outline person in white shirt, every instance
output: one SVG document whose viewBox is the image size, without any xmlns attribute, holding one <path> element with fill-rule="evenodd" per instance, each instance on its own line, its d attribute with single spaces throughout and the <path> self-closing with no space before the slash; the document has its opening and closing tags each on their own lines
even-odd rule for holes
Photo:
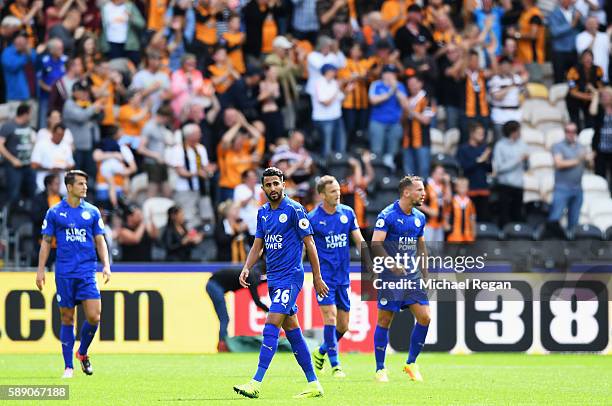
<svg viewBox="0 0 612 406">
<path fill-rule="evenodd" d="M 134 76 L 131 83 L 130 88 L 142 91 L 144 101 L 151 100 L 151 112 L 155 114 L 163 102 L 172 98 L 172 94 L 170 90 L 170 78 L 168 74 L 160 69 L 161 65 L 161 55 L 155 51 L 148 51 L 146 57 L 146 68 L 138 71 Z"/>
<path fill-rule="evenodd" d="M 36 141 L 39 142 L 45 140 L 50 142 L 52 137 L 52 129 L 58 124 L 62 123 L 62 116 L 60 111 L 56 110 L 53 110 L 48 113 L 47 118 L 47 126 L 38 130 L 36 137 Z M 63 137 L 61 143 L 67 145 L 71 151 L 74 150 L 74 140 L 70 129 L 65 129 Z"/>
<path fill-rule="evenodd" d="M 128 36 L 129 20 L 130 16 L 128 12 L 126 2 L 123 0 L 116 0 L 112 1 L 107 1 L 102 8 L 102 22 L 105 28 L 106 38 L 110 44 L 125 44 Z"/>
<path fill-rule="evenodd" d="M 585 23 L 585 30 L 576 36 L 576 49 L 579 56 L 586 50 L 589 49 L 593 52 L 594 62 L 595 65 L 601 67 L 603 71 L 603 81 L 607 83 L 608 81 L 608 70 L 610 54 L 610 38 L 607 33 L 601 32 L 598 31 L 599 23 L 596 16 L 589 16 Z"/>
<path fill-rule="evenodd" d="M 204 181 L 211 177 L 217 167 L 209 162 L 206 148 L 200 143 L 201 133 L 200 127 L 196 124 L 186 124 L 182 130 L 184 143 L 175 145 L 166 155 L 167 164 L 176 171 L 177 176 L 174 188 L 174 200 L 183 208 L 188 228 L 196 228 L 202 224 L 202 219 L 212 219 L 214 215 L 209 199 L 203 199 L 202 195 L 205 191 Z"/>
<path fill-rule="evenodd" d="M 63 124 L 59 123 L 52 128 L 50 140 L 45 138 L 37 140 L 32 151 L 31 162 L 32 168 L 37 171 L 36 180 L 37 188 L 39 192 L 44 191 L 44 180 L 47 175 L 51 173 L 58 174 L 60 181 L 60 194 L 66 194 L 66 188 L 64 184 L 64 174 L 75 166 L 71 146 L 62 142 L 65 135 L 66 130 Z"/>
<path fill-rule="evenodd" d="M 511 58 L 504 56 L 499 59 L 499 73 L 491 78 L 488 84 L 490 90 L 492 107 L 491 118 L 494 124 L 495 134 L 496 141 L 502 137 L 502 128 L 504 124 L 510 121 L 515 121 L 520 122 L 522 117 L 521 102 L 521 94 L 524 90 L 525 79 L 516 73 L 514 71 Z"/>
<path fill-rule="evenodd" d="M 607 0 L 577 0 L 575 4 L 575 8 L 584 16 L 593 16 L 598 19 L 598 24 L 602 26 L 607 26 L 607 16 L 604 7 Z"/>
<path fill-rule="evenodd" d="M 331 152 L 344 152 L 346 149 L 346 134 L 342 117 L 342 102 L 345 96 L 336 78 L 337 68 L 333 65 L 329 64 L 325 64 L 321 69 L 322 76 L 316 80 L 314 92 L 312 95 L 312 120 L 322 140 L 322 154 L 324 158 Z M 347 87 L 347 92 L 353 89 Z M 347 86 L 355 85 L 352 83 Z"/>
<path fill-rule="evenodd" d="M 345 67 L 346 63 L 346 59 L 343 53 L 339 51 L 338 42 L 327 36 L 320 36 L 317 42 L 316 50 L 308 54 L 307 60 L 308 76 L 308 80 L 306 84 L 306 92 L 312 96 L 314 92 L 316 81 L 322 76 L 321 69 L 325 64 L 330 64 L 334 66 L 338 69 Z"/>
<path fill-rule="evenodd" d="M 233 200 L 240 205 L 239 217 L 247 224 L 250 236 L 254 236 L 256 231 L 257 223 L 257 214 L 263 198 L 263 192 L 256 171 L 253 169 L 249 169 L 242 173 L 242 183 L 235 188 Z"/>
</svg>

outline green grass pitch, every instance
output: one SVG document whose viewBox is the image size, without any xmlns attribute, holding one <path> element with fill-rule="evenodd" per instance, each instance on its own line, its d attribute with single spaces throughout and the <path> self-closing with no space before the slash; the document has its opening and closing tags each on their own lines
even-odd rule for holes
<svg viewBox="0 0 612 406">
<path fill-rule="evenodd" d="M 374 381 L 374 355 L 342 354 L 341 360 L 348 377 L 343 380 L 335 380 L 327 373 L 320 374 L 319 378 L 325 390 L 324 398 L 301 400 L 297 402 L 327 405 L 499 405 L 612 405 L 612 358 L 608 356 L 559 354 L 555 355 L 496 354 L 452 355 L 424 353 L 418 358 L 425 381 L 421 383 L 409 382 L 401 371 L 405 354 L 388 355 L 387 360 L 391 383 L 381 384 Z M 72 380 L 60 380 L 63 362 L 60 355 L 0 355 L 0 385 L 17 384 L 45 385 L 69 383 L 70 389 L 70 401 L 9 402 L 0 400 L 0 404 L 15 405 L 37 404 L 106 405 L 227 405 L 254 403 L 285 406 L 296 402 L 291 396 L 301 391 L 306 380 L 291 353 L 280 353 L 276 355 L 264 381 L 260 400 L 244 399 L 233 392 L 232 385 L 247 382 L 254 372 L 258 357 L 257 353 L 206 355 L 96 355 L 93 347 L 92 362 L 95 372 L 90 378 L 77 369 Z"/>
</svg>

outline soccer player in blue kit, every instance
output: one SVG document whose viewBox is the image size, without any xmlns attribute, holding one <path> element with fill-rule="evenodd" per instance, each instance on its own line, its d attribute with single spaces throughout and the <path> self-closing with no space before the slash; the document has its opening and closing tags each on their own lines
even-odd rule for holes
<svg viewBox="0 0 612 406">
<path fill-rule="evenodd" d="M 87 352 L 98 327 L 101 311 L 101 298 L 96 280 L 97 260 L 96 251 L 102 261 L 105 283 L 109 282 L 111 274 L 108 252 L 104 236 L 104 224 L 99 211 L 96 207 L 83 200 L 86 196 L 88 175 L 81 170 L 71 170 L 64 176 L 67 189 L 67 197 L 59 203 L 49 209 L 43 222 L 41 233 L 43 237 L 39 254 L 39 261 L 36 282 L 37 287 L 42 290 L 45 283 L 45 268 L 51 247 L 52 238 L 56 237 L 57 247 L 55 278 L 58 304 L 61 316 L 60 338 L 65 366 L 63 378 L 72 378 L 73 374 L 72 352 L 75 340 L 74 324 L 75 306 L 81 302 L 86 318 L 82 325 L 80 346 L 75 355 L 80 362 L 83 372 L 87 375 L 93 375 L 93 369 Z"/>
<path fill-rule="evenodd" d="M 312 352 L 315 368 L 322 370 L 327 352 L 332 369 L 332 377 L 343 379 L 346 375 L 342 369 L 338 360 L 337 343 L 348 329 L 349 323 L 350 300 L 349 296 L 350 284 L 349 272 L 350 258 L 350 251 L 349 236 L 352 237 L 357 247 L 361 248 L 361 244 L 364 240 L 352 208 L 340 203 L 340 185 L 334 176 L 327 175 L 320 178 L 316 187 L 323 202 L 308 214 L 314 233 L 314 238 L 320 262 L 322 276 L 329 289 L 328 297 L 317 297 L 324 321 L 324 343 Z"/>
<path fill-rule="evenodd" d="M 377 219 L 372 239 L 372 251 L 375 252 L 375 245 L 384 246 L 387 255 L 391 256 L 403 250 L 411 250 L 407 247 L 416 245 L 416 254 L 422 256 L 421 267 L 404 276 L 415 282 L 415 288 L 394 292 L 399 300 L 389 300 L 379 295 L 377 324 L 374 335 L 374 344 L 376 364 L 376 380 L 380 382 L 388 382 L 388 374 L 385 368 L 385 353 L 388 342 L 389 328 L 396 312 L 409 308 L 416 320 L 411 337 L 408 359 L 404 367 L 404 371 L 412 381 L 423 381 L 422 377 L 415 361 L 424 345 L 430 321 L 430 312 L 427 294 L 420 286 L 419 282 L 420 278 L 426 279 L 428 275 L 427 270 L 427 252 L 423 232 L 426 221 L 425 215 L 416 208 L 422 205 L 425 197 L 425 191 L 422 179 L 416 176 L 405 176 L 399 183 L 399 199 L 382 210 Z M 396 266 L 391 270 L 395 273 L 409 271 Z"/>
<path fill-rule="evenodd" d="M 276 351 L 281 326 L 283 328 L 298 363 L 306 375 L 308 386 L 295 398 L 307 398 L 323 396 L 323 390 L 315 374 L 308 348 L 301 331 L 298 320 L 296 300 L 303 284 L 304 272 L 302 261 L 302 245 L 304 244 L 312 269 L 314 287 L 318 295 L 327 296 L 328 288 L 322 278 L 315 244 L 312 236 L 313 231 L 304 209 L 300 204 L 284 195 L 285 184 L 283 172 L 277 168 L 271 167 L 264 171 L 261 179 L 263 189 L 269 201 L 258 210 L 255 240 L 240 276 L 240 284 L 247 289 L 249 284 L 247 280 L 250 270 L 255 265 L 264 247 L 266 254 L 267 279 L 271 303 L 263 333 L 263 340 L 260 350 L 258 368 L 252 380 L 245 384 L 233 386 L 234 391 L 243 396 L 258 399 L 261 388 L 261 383 Z"/>
</svg>

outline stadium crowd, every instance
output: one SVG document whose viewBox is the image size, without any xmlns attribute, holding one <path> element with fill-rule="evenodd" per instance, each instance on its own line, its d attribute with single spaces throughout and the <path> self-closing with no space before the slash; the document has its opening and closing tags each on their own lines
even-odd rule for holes
<svg viewBox="0 0 612 406">
<path fill-rule="evenodd" d="M 473 241 L 481 223 L 501 231 L 509 224 L 556 224 L 568 209 L 567 232 L 580 223 L 584 177 L 588 168 L 606 180 L 605 210 L 594 211 L 612 218 L 612 88 L 606 86 L 610 76 L 612 2 L 601 0 L 518 1 L 504 0 L 384 0 L 166 0 L 144 1 L 108 0 L 9 0 L 1 3 L 0 151 L 3 160 L 0 188 L 1 201 L 13 212 L 30 213 L 34 243 L 46 209 L 62 199 L 64 171 L 76 167 L 90 174 L 89 194 L 106 219 L 108 245 L 119 249 L 121 261 L 212 259 L 243 262 L 256 226 L 256 211 L 265 198 L 259 184 L 259 170 L 273 164 L 286 174 L 288 194 L 310 209 L 319 201 L 314 186 L 315 176 L 331 172 L 341 183 L 344 202 L 355 209 L 360 224 L 366 232 L 377 212 L 396 198 L 397 178 L 408 172 L 427 180 L 427 200 L 422 209 L 428 217 L 427 240 Z M 526 117 L 539 117 L 530 101 L 552 93 L 553 84 L 565 84 L 558 123 L 546 128 L 531 126 Z M 543 153 L 551 160 L 543 176 L 532 176 Z M 579 142 L 583 129 L 590 129 L 591 142 Z M 9 217 L 4 224 L 13 233 L 18 225 Z M 207 247 L 207 242 L 216 247 L 216 256 Z M 157 257 L 154 247 L 164 249 Z"/>
</svg>

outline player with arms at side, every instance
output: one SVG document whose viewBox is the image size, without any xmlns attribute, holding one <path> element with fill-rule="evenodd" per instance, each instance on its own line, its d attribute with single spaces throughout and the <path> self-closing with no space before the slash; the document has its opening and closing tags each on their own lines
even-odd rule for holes
<svg viewBox="0 0 612 406">
<path fill-rule="evenodd" d="M 246 384 L 234 386 L 234 391 L 243 396 L 251 398 L 259 397 L 262 381 L 276 351 L 281 326 L 283 328 L 298 363 L 305 373 L 308 382 L 307 389 L 294 397 L 299 398 L 319 397 L 323 395 L 323 390 L 315 374 L 308 348 L 301 331 L 298 320 L 296 300 L 303 284 L 304 272 L 302 261 L 302 244 L 304 244 L 312 269 L 314 287 L 318 295 L 324 296 L 328 295 L 328 288 L 322 278 L 315 244 L 312 236 L 313 231 L 304 209 L 300 204 L 284 195 L 285 184 L 283 172 L 277 168 L 266 168 L 262 175 L 262 187 L 269 201 L 258 210 L 255 240 L 240 276 L 240 282 L 243 287 L 248 287 L 247 279 L 251 269 L 255 264 L 265 245 L 268 286 L 271 304 L 263 332 L 263 341 L 261 346 L 258 367 L 253 379 Z"/>
<path fill-rule="evenodd" d="M 420 277 L 427 279 L 427 252 L 423 235 L 426 220 L 425 215 L 416 208 L 422 205 L 425 197 L 425 190 L 422 179 L 416 176 L 405 176 L 399 183 L 399 199 L 385 208 L 378 216 L 372 238 L 372 251 L 386 250 L 385 255 L 393 256 L 397 253 L 410 248 L 401 248 L 411 246 L 416 239 L 416 254 L 422 256 L 420 271 L 408 274 L 406 278 L 418 281 Z M 422 381 L 423 379 L 415 362 L 424 344 L 430 321 L 430 313 L 428 297 L 426 292 L 422 290 L 417 282 L 416 289 L 399 292 L 400 300 L 388 300 L 384 298 L 379 298 L 377 324 L 374 335 L 374 341 L 376 365 L 376 379 L 380 382 L 388 382 L 388 375 L 385 366 L 385 354 L 388 341 L 389 328 L 396 313 L 408 307 L 416 319 L 410 342 L 409 354 L 404 371 L 412 381 Z"/>
<path fill-rule="evenodd" d="M 353 209 L 340 203 L 340 185 L 333 176 L 326 175 L 320 178 L 316 187 L 323 202 L 308 214 L 314 232 L 314 238 L 320 262 L 322 276 L 329 289 L 328 297 L 317 297 L 324 321 L 324 343 L 312 352 L 315 368 L 322 370 L 327 352 L 332 369 L 332 377 L 342 378 L 346 376 L 339 363 L 337 348 L 338 342 L 348 329 L 349 321 L 350 301 L 349 297 L 350 281 L 349 275 L 350 253 L 349 236 L 352 237 L 357 247 L 364 241 Z"/>
<path fill-rule="evenodd" d="M 48 209 L 41 231 L 43 237 L 39 254 L 39 261 L 36 282 L 37 287 L 42 290 L 45 283 L 45 267 L 50 251 L 52 238 L 56 237 L 57 247 L 55 278 L 58 304 L 61 316 L 60 338 L 65 366 L 63 378 L 72 378 L 73 374 L 72 352 L 75 340 L 74 324 L 75 306 L 81 302 L 86 318 L 82 326 L 80 347 L 75 355 L 80 362 L 83 372 L 88 375 L 93 375 L 93 369 L 87 351 L 97 330 L 100 319 L 101 309 L 100 293 L 96 283 L 97 255 L 102 260 L 105 283 L 109 282 L 111 274 L 109 257 L 104 235 L 104 224 L 99 211 L 96 207 L 83 200 L 86 196 L 88 175 L 81 170 L 71 170 L 64 176 L 67 189 L 67 197 L 59 203 Z"/>
</svg>

